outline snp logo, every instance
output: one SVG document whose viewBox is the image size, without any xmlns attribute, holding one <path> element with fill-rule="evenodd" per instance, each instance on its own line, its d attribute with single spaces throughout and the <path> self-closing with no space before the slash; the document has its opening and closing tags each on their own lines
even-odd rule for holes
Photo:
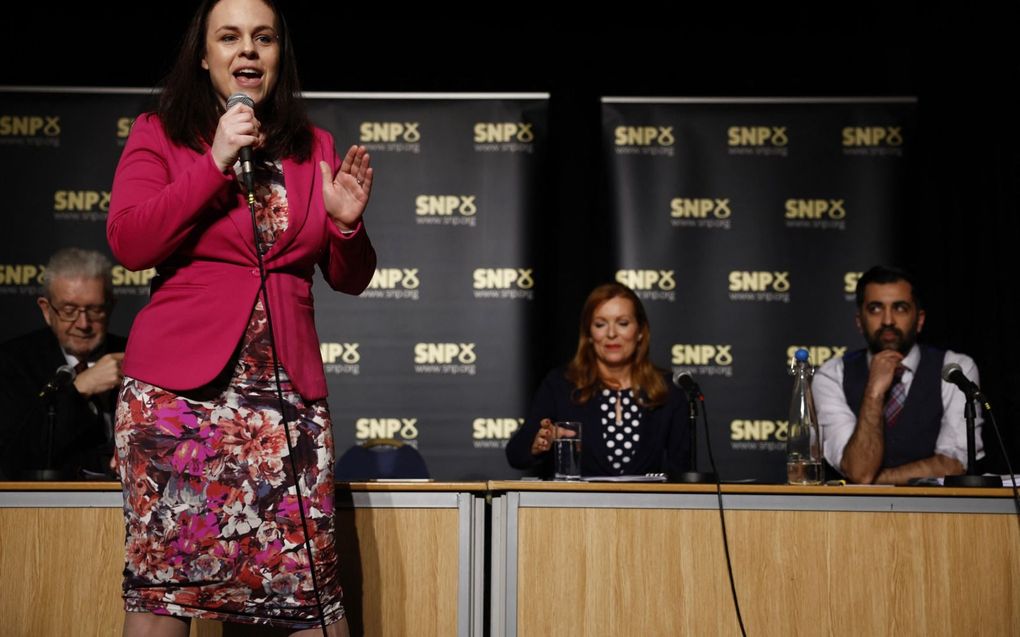
<svg viewBox="0 0 1020 637">
<path fill-rule="evenodd" d="M 151 268 L 138 271 L 132 271 L 119 265 L 112 268 L 111 273 L 113 285 L 117 287 L 136 286 L 148 286 L 150 282 L 156 275 L 156 268 Z"/>
<path fill-rule="evenodd" d="M 369 289 L 380 289 L 387 290 L 400 288 L 407 289 L 417 289 L 420 285 L 418 268 L 377 268 L 369 285 Z"/>
<path fill-rule="evenodd" d="M 322 342 L 320 345 L 320 355 L 323 363 L 328 364 L 333 364 L 339 361 L 346 364 L 355 364 L 360 362 L 359 343 Z"/>
<path fill-rule="evenodd" d="M 476 195 L 418 195 L 415 200 L 416 212 L 417 216 L 450 216 L 456 214 L 463 216 L 474 216 L 477 212 Z"/>
<path fill-rule="evenodd" d="M 787 146 L 789 142 L 786 126 L 732 126 L 727 129 L 728 145 L 732 147 L 760 147 L 764 146 L 781 147 Z"/>
<path fill-rule="evenodd" d="M 119 139 L 126 139 L 129 135 L 135 118 L 127 117 L 122 117 L 117 119 L 116 126 L 116 137 Z"/>
<path fill-rule="evenodd" d="M 615 277 L 617 282 L 627 286 L 636 291 L 640 290 L 645 291 L 654 290 L 671 291 L 676 288 L 674 270 L 631 270 L 625 269 L 617 271 Z"/>
<path fill-rule="evenodd" d="M 361 440 L 392 438 L 399 438 L 405 440 L 416 440 L 418 436 L 417 418 L 358 418 L 355 422 L 355 438 Z"/>
<path fill-rule="evenodd" d="M 727 219 L 731 217 L 730 199 L 692 198 L 673 198 L 670 204 L 672 218 L 688 218 L 705 219 L 710 215 L 717 219 Z"/>
<path fill-rule="evenodd" d="M 322 360 L 324 372 L 331 374 L 360 375 L 360 364 L 361 356 L 359 350 L 360 343 L 334 342 L 321 342 L 320 347 L 320 356 Z"/>
<path fill-rule="evenodd" d="M 843 356 L 846 352 L 847 346 L 817 346 L 791 345 L 786 352 L 786 363 L 792 361 L 797 350 L 802 348 L 808 351 L 809 355 L 808 361 L 811 365 L 820 366 L 829 359 Z"/>
<path fill-rule="evenodd" d="M 506 441 L 524 424 L 524 418 L 475 418 L 472 422 L 472 438 L 477 441 L 497 440 Z"/>
<path fill-rule="evenodd" d="M 671 349 L 672 359 L 672 364 L 688 366 L 729 366 L 733 365 L 732 345 L 688 344 L 674 344 Z"/>
<path fill-rule="evenodd" d="M 796 219 L 818 220 L 822 219 L 841 220 L 846 218 L 847 213 L 844 199 L 787 199 L 785 203 L 785 218 L 789 220 Z"/>
<path fill-rule="evenodd" d="M 774 441 L 786 442 L 788 429 L 788 421 L 758 420 L 732 420 L 731 425 L 731 441 Z"/>
<path fill-rule="evenodd" d="M 514 142 L 523 143 L 530 143 L 534 141 L 533 124 L 524 122 L 479 122 L 474 125 L 474 143 L 484 144 Z"/>
<path fill-rule="evenodd" d="M 476 343 L 417 343 L 414 348 L 414 363 L 419 364 L 447 364 L 458 363 L 466 365 L 475 364 L 477 356 L 474 350 Z"/>
<path fill-rule="evenodd" d="M 478 268 L 473 271 L 473 294 L 476 299 L 515 299 L 534 300 L 534 281 L 532 268 Z"/>
<path fill-rule="evenodd" d="M 59 136 L 61 132 L 60 116 L 29 116 L 1 115 L 0 120 L 0 136 L 25 137 L 34 137 L 38 136 L 51 137 Z"/>
<path fill-rule="evenodd" d="M 631 288 L 640 299 L 647 300 L 663 300 L 671 302 L 675 301 L 675 292 L 676 284 L 674 270 L 655 270 L 621 269 L 616 272 L 615 276 L 616 282 Z"/>
<path fill-rule="evenodd" d="M 734 292 L 786 292 L 790 290 L 789 271 L 730 271 L 729 276 L 729 291 Z"/>
<path fill-rule="evenodd" d="M 0 285 L 9 286 L 39 285 L 43 284 L 42 277 L 45 269 L 43 265 L 27 264 L 0 264 Z"/>
<path fill-rule="evenodd" d="M 507 289 L 516 289 L 529 290 L 534 287 L 533 268 L 478 268 L 473 271 L 473 289 L 478 290 Z"/>
<path fill-rule="evenodd" d="M 614 129 L 614 142 L 616 146 L 673 146 L 675 143 L 674 126 L 619 126 Z"/>
<path fill-rule="evenodd" d="M 881 146 L 898 147 L 903 145 L 904 140 L 901 126 L 869 126 L 867 127 L 843 127 L 842 132 L 842 146 L 847 147 L 877 147 Z"/>
<path fill-rule="evenodd" d="M 59 190 L 54 192 L 54 211 L 91 211 L 95 210 L 108 211 L 110 199 L 110 191 L 70 190 Z"/>
<path fill-rule="evenodd" d="M 360 141 L 366 143 L 381 142 L 386 143 L 397 142 L 416 143 L 420 141 L 421 135 L 419 128 L 420 122 L 361 122 L 360 127 Z"/>
<path fill-rule="evenodd" d="M 864 272 L 846 272 L 843 277 L 844 287 L 844 293 L 848 295 L 848 300 L 854 300 L 856 295 L 856 290 L 858 282 L 863 273 Z"/>
</svg>

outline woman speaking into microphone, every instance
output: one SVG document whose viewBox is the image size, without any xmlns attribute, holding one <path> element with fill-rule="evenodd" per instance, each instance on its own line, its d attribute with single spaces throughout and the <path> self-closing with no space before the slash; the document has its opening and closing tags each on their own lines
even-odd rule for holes
<svg viewBox="0 0 1020 637">
<path fill-rule="evenodd" d="M 362 221 L 374 177 L 365 148 L 352 147 L 338 160 L 331 135 L 310 125 L 301 102 L 293 47 L 283 18 L 272 0 L 204 0 L 185 34 L 176 64 L 165 80 L 157 111 L 137 118 L 115 174 L 107 231 L 113 254 L 130 270 L 156 267 L 149 303 L 135 319 L 122 366 L 125 376 L 116 412 L 117 459 L 123 484 L 126 533 L 125 635 L 186 635 L 190 617 L 274 625 L 307 634 L 346 635 L 333 524 L 333 444 L 327 393 L 313 317 L 312 278 L 316 264 L 332 289 L 358 295 L 370 282 L 377 260 Z M 252 149 L 250 186 L 238 160 L 245 148 Z"/>
</svg>

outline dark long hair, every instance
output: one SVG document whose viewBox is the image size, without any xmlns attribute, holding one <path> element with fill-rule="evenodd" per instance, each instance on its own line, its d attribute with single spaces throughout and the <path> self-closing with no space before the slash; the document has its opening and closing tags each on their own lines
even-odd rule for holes
<svg viewBox="0 0 1020 637">
<path fill-rule="evenodd" d="M 163 81 L 157 112 L 170 139 L 180 145 L 202 152 L 210 145 L 223 110 L 208 73 L 200 65 L 205 52 L 208 17 L 219 0 L 203 0 L 182 39 L 178 56 L 173 68 Z M 265 100 L 257 106 L 257 113 L 267 142 L 258 152 L 274 159 L 287 157 L 302 161 L 310 158 L 312 142 L 311 127 L 300 94 L 300 83 L 290 33 L 275 0 L 261 0 L 275 13 L 280 47 L 278 75 L 275 85 Z"/>
<path fill-rule="evenodd" d="M 666 403 L 668 389 L 660 371 L 650 362 L 648 354 L 650 347 L 650 326 L 641 301 L 631 289 L 619 283 L 608 283 L 597 287 L 590 293 L 583 307 L 580 318 L 577 350 L 567 369 L 566 377 L 575 387 L 572 398 L 579 404 L 587 403 L 603 383 L 598 374 L 597 359 L 591 339 L 591 327 L 596 309 L 606 301 L 619 297 L 626 298 L 632 303 L 640 337 L 636 344 L 631 373 L 631 389 L 639 404 L 645 407 L 655 407 Z"/>
</svg>

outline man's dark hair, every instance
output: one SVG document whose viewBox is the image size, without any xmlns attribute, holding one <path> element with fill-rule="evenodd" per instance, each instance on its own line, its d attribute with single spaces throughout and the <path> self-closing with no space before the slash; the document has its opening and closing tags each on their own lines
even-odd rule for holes
<svg viewBox="0 0 1020 637">
<path fill-rule="evenodd" d="M 912 273 L 904 269 L 890 266 L 877 265 L 864 272 L 858 280 L 855 292 L 857 307 L 861 308 L 864 301 L 864 292 L 867 285 L 872 283 L 879 284 L 895 283 L 901 281 L 907 282 L 911 287 L 913 301 L 918 310 L 922 309 L 922 299 L 917 279 Z"/>
</svg>

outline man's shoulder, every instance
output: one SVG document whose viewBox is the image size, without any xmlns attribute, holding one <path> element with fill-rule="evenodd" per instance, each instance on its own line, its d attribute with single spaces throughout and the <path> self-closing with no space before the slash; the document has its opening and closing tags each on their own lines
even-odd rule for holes
<svg viewBox="0 0 1020 637">
<path fill-rule="evenodd" d="M 49 328 L 42 328 L 17 336 L 0 343 L 0 353 L 10 357 L 19 357 L 24 354 L 28 353 L 37 355 L 40 348 L 50 346 L 56 343 L 55 338 Z"/>
</svg>

